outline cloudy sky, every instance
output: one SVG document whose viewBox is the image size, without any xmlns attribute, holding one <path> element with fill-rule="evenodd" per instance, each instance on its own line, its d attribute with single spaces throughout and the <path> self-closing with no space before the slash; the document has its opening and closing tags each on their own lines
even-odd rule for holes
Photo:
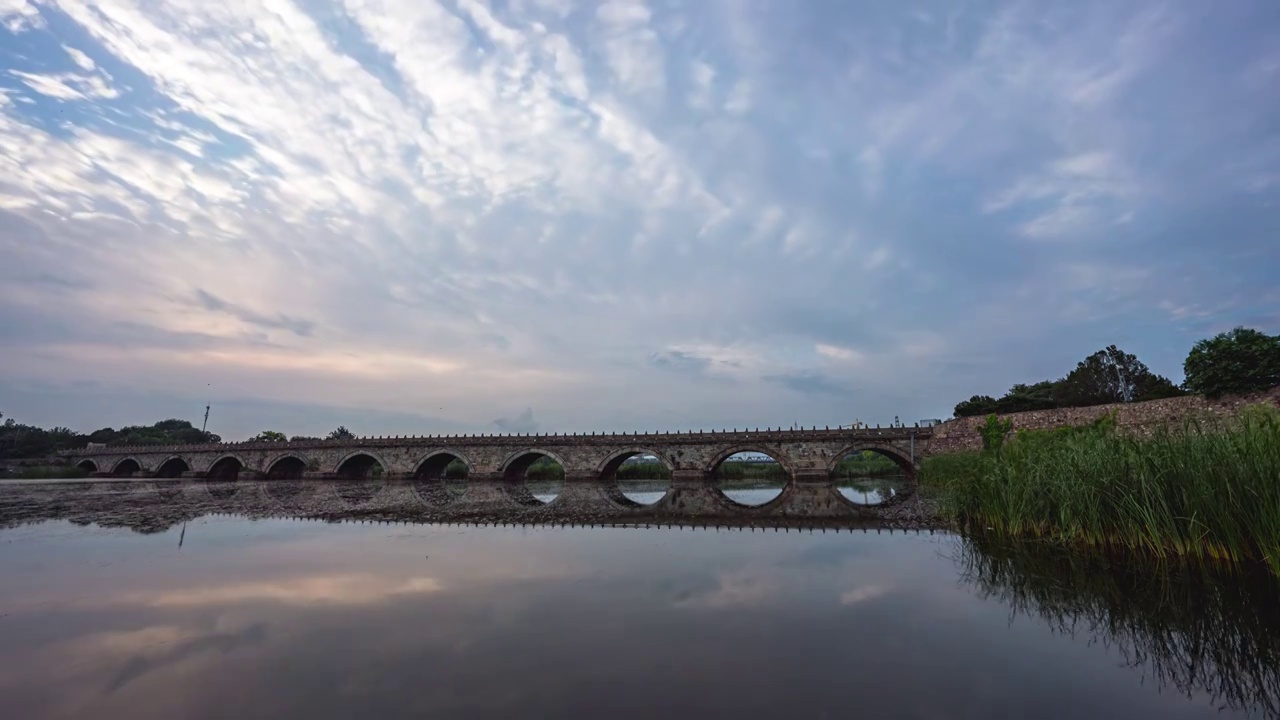
<svg viewBox="0 0 1280 720">
<path fill-rule="evenodd" d="M 441 431 L 666 429 L 946 418 L 957 400 L 1063 374 L 1086 354 L 1114 342 L 1176 380 L 1193 341 L 1239 323 L 1280 333 L 1280 4 L 1269 2 L 847 2 L 840 0 L 0 0 L 0 411 L 24 421 L 89 429 L 175 416 L 197 420 L 211 400 L 210 428 L 233 440 L 265 428 L 317 434 L 341 423 L 365 434 Z"/>
</svg>

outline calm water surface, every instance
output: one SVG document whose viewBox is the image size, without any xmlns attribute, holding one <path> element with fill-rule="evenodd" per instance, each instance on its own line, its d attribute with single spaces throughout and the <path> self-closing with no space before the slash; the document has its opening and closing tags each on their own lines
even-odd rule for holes
<svg viewBox="0 0 1280 720">
<path fill-rule="evenodd" d="M 978 551 L 950 535 L 752 532 L 666 529 L 514 528 L 358 524 L 206 517 L 155 535 L 48 522 L 0 531 L 0 703 L 5 718 L 109 718 L 611 717 L 1185 718 L 1271 716 L 1276 689 L 1274 588 L 1264 582 L 1227 587 L 1165 581 L 1146 575 Z M 1133 598 L 1122 609 L 1114 595 Z"/>
</svg>

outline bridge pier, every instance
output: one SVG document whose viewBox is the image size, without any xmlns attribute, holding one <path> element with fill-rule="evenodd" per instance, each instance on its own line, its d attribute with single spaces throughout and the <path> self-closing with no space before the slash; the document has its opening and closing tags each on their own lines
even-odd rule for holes
<svg viewBox="0 0 1280 720">
<path fill-rule="evenodd" d="M 780 496 L 770 504 L 768 515 L 778 517 L 815 518 L 848 518 L 874 514 L 873 511 L 860 508 L 846 499 L 839 491 L 834 482 L 794 482 L 789 484 Z"/>
<path fill-rule="evenodd" d="M 792 484 L 810 486 L 830 486 L 835 484 L 831 473 L 824 468 L 798 468 L 793 473 L 791 480 Z"/>
<path fill-rule="evenodd" d="M 672 484 L 670 490 L 657 505 L 661 511 L 692 515 L 716 515 L 723 511 L 725 505 L 722 493 L 715 487 L 710 474 L 700 469 L 679 469 L 672 472 Z"/>
<path fill-rule="evenodd" d="M 598 514 L 609 513 L 620 513 L 628 507 L 617 499 L 622 495 L 614 492 L 612 487 L 597 480 L 589 480 L 581 478 L 574 482 L 569 482 L 566 476 L 566 481 L 554 503 L 554 508 Z"/>
<path fill-rule="evenodd" d="M 513 483 L 505 479 L 502 472 L 481 472 L 471 472 L 465 484 L 466 489 L 459 500 L 459 504 L 468 510 L 485 511 L 511 510 L 523 506 L 536 506 L 540 504 L 522 483 Z"/>
</svg>

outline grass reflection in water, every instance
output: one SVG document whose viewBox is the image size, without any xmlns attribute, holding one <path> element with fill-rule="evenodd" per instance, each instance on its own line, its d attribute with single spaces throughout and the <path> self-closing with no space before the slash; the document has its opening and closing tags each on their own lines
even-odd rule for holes
<svg viewBox="0 0 1280 720">
<path fill-rule="evenodd" d="M 1102 552 L 1083 553 L 1044 543 L 1012 543 L 966 538 L 956 559 L 964 582 L 977 588 L 981 596 L 1001 601 L 1011 609 L 1011 621 L 1022 615 L 1043 621 L 1056 633 L 1104 644 L 1164 689 L 1173 687 L 1187 696 L 1205 692 L 1219 705 L 1280 718 L 1280 584 L 1267 568 L 1256 565 L 1213 568 L 1198 564 L 1141 561 Z"/>
</svg>

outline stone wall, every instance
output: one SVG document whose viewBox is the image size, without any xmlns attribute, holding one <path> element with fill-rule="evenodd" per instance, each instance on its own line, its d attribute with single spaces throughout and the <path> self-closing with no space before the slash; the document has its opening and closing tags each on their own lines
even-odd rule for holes
<svg viewBox="0 0 1280 720">
<path fill-rule="evenodd" d="M 1159 427 L 1179 427 L 1187 420 L 1194 418 L 1226 418 L 1234 416 L 1246 405 L 1265 402 L 1280 407 L 1280 386 L 1264 393 L 1211 400 L 1198 396 L 1189 396 L 1144 402 L 1011 413 L 999 416 L 1012 420 L 1014 429 L 1044 429 L 1088 424 L 1108 413 L 1115 411 L 1118 428 L 1139 436 Z M 951 419 L 937 426 L 924 454 L 931 455 L 981 450 L 982 442 L 978 429 L 986 420 L 985 416 Z"/>
</svg>

